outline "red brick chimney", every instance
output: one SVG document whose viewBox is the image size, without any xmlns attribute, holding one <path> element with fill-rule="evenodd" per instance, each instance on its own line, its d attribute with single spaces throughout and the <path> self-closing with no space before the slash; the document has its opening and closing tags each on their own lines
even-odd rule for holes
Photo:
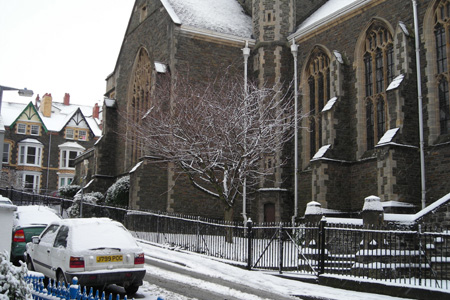
<svg viewBox="0 0 450 300">
<path fill-rule="evenodd" d="M 94 105 L 93 110 L 92 117 L 98 119 L 99 117 L 99 107 L 98 103 L 95 103 L 95 107 Z"/>
<path fill-rule="evenodd" d="M 65 93 L 64 98 L 63 104 L 67 106 L 70 105 L 70 95 L 69 93 Z"/>
</svg>

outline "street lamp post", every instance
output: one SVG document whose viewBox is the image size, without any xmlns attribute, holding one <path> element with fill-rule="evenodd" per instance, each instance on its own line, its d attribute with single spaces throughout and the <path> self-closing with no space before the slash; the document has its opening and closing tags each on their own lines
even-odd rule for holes
<svg viewBox="0 0 450 300">
<path fill-rule="evenodd" d="M 21 96 L 29 97 L 33 96 L 33 91 L 31 90 L 25 89 L 27 88 L 21 89 L 13 88 L 5 86 L 0 85 L 0 112 L 1 114 L 2 99 L 3 95 L 3 91 L 18 91 L 18 94 Z"/>
<path fill-rule="evenodd" d="M 297 70 L 297 62 L 298 46 L 293 38 L 291 48 L 291 52 L 294 58 L 294 99 L 295 103 L 294 119 L 295 124 L 294 125 L 294 184 L 294 214 L 292 220 L 293 226 L 295 226 L 295 220 L 298 214 L 298 186 L 297 188 L 298 182 L 298 124 L 298 93 Z"/>
<path fill-rule="evenodd" d="M 247 152 L 247 148 L 246 133 L 248 124 L 247 123 L 247 99 L 248 95 L 247 80 L 247 75 L 248 59 L 250 55 L 250 49 L 248 46 L 248 42 L 247 40 L 245 46 L 242 50 L 243 51 L 244 63 L 244 114 L 245 122 L 244 127 L 245 125 L 244 132 L 244 155 L 247 155 L 246 150 Z M 247 167 L 245 163 L 244 166 L 244 172 L 243 193 L 242 191 L 243 197 L 243 209 L 242 213 L 244 221 L 244 225 L 246 225 L 247 221 L 246 206 L 247 205 L 246 200 L 246 190 L 247 186 L 246 169 Z"/>
</svg>

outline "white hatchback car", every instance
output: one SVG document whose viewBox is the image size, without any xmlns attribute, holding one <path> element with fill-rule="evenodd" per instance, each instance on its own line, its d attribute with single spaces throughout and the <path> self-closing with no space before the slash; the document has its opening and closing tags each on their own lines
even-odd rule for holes
<svg viewBox="0 0 450 300">
<path fill-rule="evenodd" d="M 134 294 L 143 283 L 143 278 L 146 272 L 144 266 L 145 259 L 143 251 L 132 236 L 122 224 L 107 218 L 80 218 L 78 219 L 66 219 L 50 223 L 40 236 L 32 237 L 32 242 L 27 244 L 27 260 L 28 268 L 42 273 L 47 277 L 63 282 L 72 282 L 72 278 L 76 276 L 80 285 L 104 288 L 110 284 L 116 284 L 125 288 L 127 294 Z"/>
</svg>

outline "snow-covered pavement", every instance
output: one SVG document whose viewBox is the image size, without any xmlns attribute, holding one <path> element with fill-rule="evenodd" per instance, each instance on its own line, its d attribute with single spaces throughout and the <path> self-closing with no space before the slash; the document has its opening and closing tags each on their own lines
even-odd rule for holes
<svg viewBox="0 0 450 300">
<path fill-rule="evenodd" d="M 230 288 L 231 283 L 247 286 L 249 290 L 255 290 L 265 291 L 272 294 L 279 295 L 279 299 L 297 299 L 301 298 L 312 299 L 359 300 L 381 300 L 406 299 L 375 294 L 365 293 L 333 288 L 325 286 L 277 277 L 267 272 L 257 271 L 250 271 L 224 263 L 212 258 L 197 254 L 180 251 L 140 242 L 145 252 L 146 259 L 158 261 L 173 265 L 181 271 L 178 272 L 148 265 L 146 272 L 152 276 L 157 276 L 172 281 L 178 282 L 187 288 L 201 288 L 208 291 L 212 291 L 216 294 L 224 295 L 222 299 L 236 299 L 249 300 L 272 299 L 256 296 L 251 293 L 247 293 L 241 289 Z M 174 293 L 155 285 L 150 282 L 145 282 L 136 295 L 134 299 L 149 299 L 156 300 L 158 296 L 165 300 L 204 299 L 202 298 L 194 298 Z M 181 270 L 188 270 L 193 274 L 198 273 L 218 280 L 211 281 L 192 276 Z M 228 284 L 220 284 L 221 280 Z"/>
</svg>

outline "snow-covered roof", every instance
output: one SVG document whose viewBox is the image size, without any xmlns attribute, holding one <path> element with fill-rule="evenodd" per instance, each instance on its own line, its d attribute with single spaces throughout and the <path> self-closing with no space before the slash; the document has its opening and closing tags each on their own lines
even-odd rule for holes
<svg viewBox="0 0 450 300">
<path fill-rule="evenodd" d="M 143 161 L 141 161 L 135 165 L 129 172 L 129 173 L 133 173 L 134 172 L 142 165 Z"/>
<path fill-rule="evenodd" d="M 62 148 L 68 148 L 79 149 L 83 151 L 84 149 L 85 151 L 85 148 L 79 144 L 75 142 L 68 142 L 61 144 L 57 147 Z"/>
<path fill-rule="evenodd" d="M 93 107 L 73 104 L 65 105 L 63 103 L 53 102 L 52 105 L 52 113 L 50 117 L 45 117 L 41 112 L 37 111 L 38 114 L 47 130 L 55 132 L 61 131 L 67 123 L 80 108 L 90 128 L 96 137 L 101 135 L 101 130 L 96 119 L 92 117 L 92 113 Z M 11 126 L 29 104 L 33 105 L 31 102 L 27 104 L 10 102 L 3 102 L 1 113 L 5 126 Z"/>
<path fill-rule="evenodd" d="M 41 142 L 35 139 L 29 138 L 27 138 L 22 140 L 18 143 L 21 143 L 35 144 L 44 145 Z"/>
<path fill-rule="evenodd" d="M 231 35 L 250 39 L 252 32 L 252 21 L 250 16 L 246 15 L 242 7 L 237 0 L 160 0 L 171 17 L 173 22 L 180 25 L 207 30 L 223 34 Z"/>
<path fill-rule="evenodd" d="M 116 100 L 114 99 L 105 98 L 104 101 L 106 107 L 114 107 L 116 102 Z"/>
<path fill-rule="evenodd" d="M 298 26 L 297 30 L 294 34 L 289 37 L 289 39 L 307 32 L 327 23 L 333 21 L 343 15 L 351 11 L 358 9 L 363 5 L 371 1 L 372 0 L 329 0 L 324 4 Z"/>
</svg>

